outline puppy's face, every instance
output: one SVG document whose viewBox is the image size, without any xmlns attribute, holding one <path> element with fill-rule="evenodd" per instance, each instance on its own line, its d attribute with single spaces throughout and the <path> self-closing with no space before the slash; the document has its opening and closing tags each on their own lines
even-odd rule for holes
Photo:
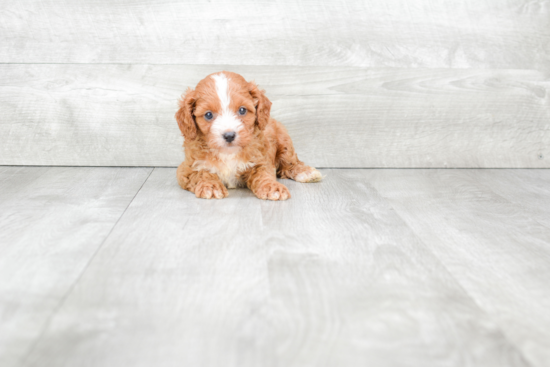
<svg viewBox="0 0 550 367">
<path fill-rule="evenodd" d="M 246 82 L 239 76 L 228 76 L 224 73 L 218 73 L 204 79 L 197 86 L 196 91 L 199 96 L 196 101 L 194 113 L 196 124 L 205 137 L 210 148 L 218 149 L 225 153 L 233 153 L 249 143 L 254 130 L 255 118 L 255 104 Z"/>
<path fill-rule="evenodd" d="M 210 148 L 227 154 L 236 153 L 249 144 L 254 135 L 254 130 L 256 126 L 262 130 L 267 124 L 271 103 L 253 82 L 249 83 L 240 75 L 229 72 L 220 72 L 208 76 L 199 82 L 195 90 L 188 90 L 180 104 L 180 109 L 176 114 L 176 119 L 185 138 L 193 140 L 197 138 L 204 139 Z"/>
</svg>

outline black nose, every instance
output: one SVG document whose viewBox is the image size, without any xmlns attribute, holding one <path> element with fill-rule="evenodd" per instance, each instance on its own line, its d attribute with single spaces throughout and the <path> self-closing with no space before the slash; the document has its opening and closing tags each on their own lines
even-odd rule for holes
<svg viewBox="0 0 550 367">
<path fill-rule="evenodd" d="M 223 134 L 223 138 L 229 143 L 233 141 L 235 139 L 236 135 L 236 133 L 234 132 L 227 132 Z"/>
</svg>

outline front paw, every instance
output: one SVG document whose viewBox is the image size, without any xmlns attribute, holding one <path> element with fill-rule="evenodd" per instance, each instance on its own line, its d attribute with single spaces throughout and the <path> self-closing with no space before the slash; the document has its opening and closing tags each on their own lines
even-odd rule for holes
<svg viewBox="0 0 550 367">
<path fill-rule="evenodd" d="M 275 200 L 273 201 L 282 200 L 288 200 L 291 196 L 287 188 L 283 185 L 275 181 L 273 182 L 266 183 L 259 188 L 255 191 L 255 195 L 259 198 L 265 200 Z"/>
<path fill-rule="evenodd" d="M 211 199 L 212 198 L 220 199 L 224 198 L 228 196 L 228 192 L 225 186 L 221 182 L 204 180 L 199 182 L 196 186 L 194 191 L 197 198 Z"/>
</svg>

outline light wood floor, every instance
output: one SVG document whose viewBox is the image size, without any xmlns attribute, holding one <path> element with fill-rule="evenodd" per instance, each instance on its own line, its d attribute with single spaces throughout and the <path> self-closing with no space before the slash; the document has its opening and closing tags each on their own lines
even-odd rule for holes
<svg viewBox="0 0 550 367">
<path fill-rule="evenodd" d="M 284 180 L 294 197 L 286 202 L 258 201 L 247 189 L 232 190 L 227 200 L 199 200 L 176 185 L 174 168 L 0 167 L 0 366 L 161 366 L 285 367 L 352 366 L 550 366 L 550 170 L 472 170 L 324 169 L 325 181 L 313 185 Z"/>
</svg>

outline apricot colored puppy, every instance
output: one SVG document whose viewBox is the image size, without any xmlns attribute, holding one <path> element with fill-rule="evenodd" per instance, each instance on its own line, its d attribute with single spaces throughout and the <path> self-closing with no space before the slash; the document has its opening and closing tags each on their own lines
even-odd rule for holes
<svg viewBox="0 0 550 367">
<path fill-rule="evenodd" d="M 179 102 L 179 109 L 175 116 L 184 138 L 185 160 L 177 169 L 177 181 L 182 188 L 195 193 L 196 197 L 205 199 L 216 198 L 220 199 L 228 196 L 227 188 L 246 186 L 260 199 L 275 200 L 285 200 L 291 197 L 287 187 L 276 181 L 276 177 L 292 179 L 301 182 L 318 182 L 323 176 L 314 168 L 306 165 L 298 159 L 290 137 L 283 125 L 270 117 L 271 103 L 254 82 L 247 82 L 240 74 L 224 71 L 209 75 L 198 83 L 195 90 L 189 88 Z"/>
</svg>

